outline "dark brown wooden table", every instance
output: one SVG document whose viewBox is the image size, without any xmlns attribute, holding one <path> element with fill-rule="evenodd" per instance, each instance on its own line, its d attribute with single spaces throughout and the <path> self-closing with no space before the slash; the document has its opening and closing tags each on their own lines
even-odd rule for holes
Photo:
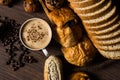
<svg viewBox="0 0 120 80">
<path fill-rule="evenodd" d="M 61 46 L 56 42 L 52 39 L 51 43 L 50 44 L 47 48 L 49 52 L 50 55 L 57 55 L 62 60 L 63 64 L 63 70 L 64 80 L 67 80 L 68 75 L 75 71 L 83 71 L 89 74 L 93 80 L 120 80 L 120 60 L 110 60 L 106 59 L 99 55 L 99 53 L 98 52 L 99 57 L 96 57 L 93 62 L 89 65 L 85 67 L 76 67 L 70 64 L 66 61 L 62 55 L 62 53 L 60 49 Z M 23 67 L 16 71 L 14 71 L 9 67 L 11 66 L 6 65 L 6 62 L 8 58 L 8 56 L 5 52 L 5 49 L 1 43 L 0 44 L 0 80 L 44 80 L 43 76 L 44 64 L 45 61 L 47 57 L 46 58 L 42 52 L 43 51 L 31 51 L 31 55 L 33 55 L 36 59 L 37 57 L 38 63 L 28 64 L 27 64 Z M 31 13 L 26 13 L 23 8 L 22 4 L 23 4 L 22 0 L 18 0 L 18 2 L 11 7 L 12 8 L 5 6 L 0 6 L 0 16 L 5 16 L 10 18 L 16 20 L 17 23 L 21 24 L 26 20 L 30 18 L 37 17 L 37 18 L 41 18 L 45 20 L 50 24 L 50 23 L 47 17 L 42 8 L 41 8 L 39 12 Z"/>
</svg>

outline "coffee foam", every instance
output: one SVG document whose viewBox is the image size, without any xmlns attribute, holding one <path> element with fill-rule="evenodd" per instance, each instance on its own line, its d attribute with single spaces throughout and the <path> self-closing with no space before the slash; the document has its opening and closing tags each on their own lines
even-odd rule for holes
<svg viewBox="0 0 120 80">
<path fill-rule="evenodd" d="M 35 50 L 39 50 L 46 47 L 49 43 L 51 39 L 51 34 L 52 36 L 51 31 L 51 30 L 48 24 L 44 21 L 40 19 L 34 19 L 36 20 L 31 20 L 27 22 L 24 26 L 22 30 L 22 34 L 21 34 L 23 41 L 24 44 L 28 47 Z"/>
</svg>

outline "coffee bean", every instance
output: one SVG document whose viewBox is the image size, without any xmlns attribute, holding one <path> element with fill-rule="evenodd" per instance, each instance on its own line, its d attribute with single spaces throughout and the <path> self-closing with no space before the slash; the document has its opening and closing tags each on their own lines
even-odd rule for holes
<svg viewBox="0 0 120 80">
<path fill-rule="evenodd" d="M 19 67 L 20 69 L 20 65 L 21 63 L 22 62 L 18 61 L 15 63 L 16 67 Z"/>
<path fill-rule="evenodd" d="M 14 57 L 10 57 L 6 63 L 7 65 L 11 64 L 11 62 L 13 58 Z"/>
<path fill-rule="evenodd" d="M 24 63 L 20 63 L 20 67 L 24 67 L 25 64 Z"/>
<path fill-rule="evenodd" d="M 20 48 L 21 50 L 25 51 L 26 49 L 21 43 Z"/>
<path fill-rule="evenodd" d="M 11 69 L 14 71 L 15 71 L 19 69 L 19 67 L 16 67 L 16 66 Z"/>
<path fill-rule="evenodd" d="M 13 59 L 12 58 L 11 63 L 15 63 L 17 61 Z"/>
<path fill-rule="evenodd" d="M 13 51 L 15 51 L 20 50 L 15 46 L 13 46 L 11 47 Z"/>
<path fill-rule="evenodd" d="M 28 56 L 23 56 L 23 61 L 26 63 L 28 63 Z"/>
<path fill-rule="evenodd" d="M 1 17 L 1 20 L 4 21 L 8 19 L 8 17 Z"/>
<path fill-rule="evenodd" d="M 24 51 L 24 54 L 29 54 L 31 52 L 27 51 Z"/>
<path fill-rule="evenodd" d="M 3 25 L 2 21 L 1 23 L 0 21 L 0 27 L 4 26 Z"/>
<path fill-rule="evenodd" d="M 6 49 L 6 51 L 4 52 L 9 53 L 10 51 L 10 49 Z"/>
<path fill-rule="evenodd" d="M 5 63 L 8 65 L 12 62 L 9 60 Z"/>
<path fill-rule="evenodd" d="M 22 44 L 19 39 L 19 34 L 20 24 L 17 24 L 15 20 L 11 19 L 10 19 L 7 17 L 0 17 L 0 39 L 3 44 L 5 48 L 5 52 L 7 53 L 9 57 L 8 61 L 6 61 L 6 65 L 10 65 L 14 71 L 18 70 L 19 68 L 25 66 L 26 63 L 32 63 L 36 61 L 38 61 L 33 59 L 35 59 L 34 57 L 29 55 L 30 53 L 30 51 L 22 45 Z"/>
<path fill-rule="evenodd" d="M 7 42 L 4 42 L 4 46 L 7 46 Z"/>
<path fill-rule="evenodd" d="M 17 66 L 14 64 L 12 64 L 13 69 L 15 67 Z"/>
</svg>

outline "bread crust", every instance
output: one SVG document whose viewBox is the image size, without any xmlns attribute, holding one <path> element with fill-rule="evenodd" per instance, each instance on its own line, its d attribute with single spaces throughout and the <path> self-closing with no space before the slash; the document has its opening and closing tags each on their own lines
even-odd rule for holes
<svg viewBox="0 0 120 80">
<path fill-rule="evenodd" d="M 49 14 L 50 17 L 55 24 L 56 25 L 52 26 L 52 28 L 54 35 L 53 34 L 54 39 L 60 43 L 63 47 L 69 47 L 73 46 L 77 44 L 79 39 L 82 37 L 82 31 L 84 31 L 80 28 L 83 27 L 78 21 L 78 18 L 77 17 L 70 8 L 65 7 L 65 8 L 58 9 L 54 11 L 53 11 L 50 13 Z M 73 20 L 73 25 L 72 23 Z"/>
<path fill-rule="evenodd" d="M 75 72 L 71 74 L 69 78 L 69 80 L 92 80 L 90 78 L 86 73 L 82 72 Z"/>
<path fill-rule="evenodd" d="M 55 1 L 51 0 L 45 0 L 45 4 L 48 9 L 52 11 L 52 10 L 56 9 L 61 8 L 64 2 L 64 0 L 58 0 L 60 1 L 54 0 Z"/>
<path fill-rule="evenodd" d="M 90 62 L 93 58 L 94 57 L 97 50 L 96 49 L 88 38 L 88 37 L 84 31 L 83 26 L 81 23 L 80 19 L 78 19 L 78 17 L 74 12 L 72 9 L 67 6 L 61 7 L 63 8 L 53 10 L 49 12 L 44 5 L 42 1 L 41 0 L 42 6 L 43 6 L 46 13 L 52 24 L 52 28 L 53 34 L 54 39 L 62 45 L 62 48 L 64 56 L 68 62 L 70 62 L 72 64 L 79 66 L 83 66 L 87 64 L 87 62 Z M 71 54 L 72 50 L 73 48 L 74 53 L 73 55 Z M 75 54 L 76 60 L 73 60 L 74 56 Z M 83 1 L 85 0 L 80 0 Z"/>
<path fill-rule="evenodd" d="M 85 36 L 84 36 L 82 41 L 81 41 L 76 45 L 72 47 L 67 48 L 63 47 L 62 46 L 62 51 L 67 61 L 72 64 L 78 66 L 84 66 L 88 64 L 91 60 L 93 60 L 94 57 L 96 52 L 98 51 L 94 48 L 94 47 L 90 40 Z"/>
<path fill-rule="evenodd" d="M 52 55 L 47 58 L 49 59 L 46 59 L 44 67 L 44 80 L 63 80 L 62 69 L 62 63 L 60 59 L 57 57 Z"/>
<path fill-rule="evenodd" d="M 120 16 L 117 10 L 118 8 L 114 5 L 112 0 L 102 0 L 99 2 L 96 1 L 95 3 L 90 6 L 86 6 L 85 8 L 81 8 L 81 5 L 72 7 L 72 4 L 76 3 L 80 3 L 82 1 L 74 1 L 68 0 L 70 3 L 71 7 L 81 19 L 83 23 L 85 29 L 88 34 L 89 37 L 95 46 L 104 57 L 111 59 L 120 59 L 120 36 L 119 38 L 120 31 L 119 26 L 120 28 L 120 23 L 119 16 Z M 106 12 L 99 12 L 103 10 Z M 88 0 L 89 3 L 90 0 Z M 105 7 L 108 6 L 110 7 Z M 109 4 L 111 5 L 108 5 Z"/>
</svg>

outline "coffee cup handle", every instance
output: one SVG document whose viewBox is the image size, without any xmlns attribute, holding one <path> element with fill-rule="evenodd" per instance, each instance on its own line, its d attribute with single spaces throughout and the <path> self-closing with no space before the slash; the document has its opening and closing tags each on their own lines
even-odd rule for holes
<svg viewBox="0 0 120 80">
<path fill-rule="evenodd" d="M 48 55 L 48 51 L 44 48 L 43 47 L 42 51 L 47 58 Z"/>
</svg>

